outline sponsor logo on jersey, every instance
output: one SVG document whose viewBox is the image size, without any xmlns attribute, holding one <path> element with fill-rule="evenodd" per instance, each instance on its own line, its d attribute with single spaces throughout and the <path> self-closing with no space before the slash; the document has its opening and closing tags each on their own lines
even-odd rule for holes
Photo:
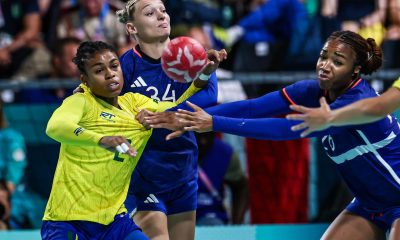
<svg viewBox="0 0 400 240">
<path fill-rule="evenodd" d="M 84 131 L 84 128 L 83 127 L 79 127 L 75 129 L 74 132 L 75 135 L 78 136 Z"/>
<path fill-rule="evenodd" d="M 116 116 L 110 113 L 105 112 L 101 112 L 100 116 L 102 119 L 112 122 L 116 122 L 113 120 L 113 116 L 114 117 Z"/>
<path fill-rule="evenodd" d="M 149 194 L 149 195 L 145 201 L 143 202 L 146 203 L 159 203 L 158 199 L 156 198 L 154 194 Z"/>
<path fill-rule="evenodd" d="M 141 87 L 145 87 L 148 86 L 141 76 L 139 76 L 133 83 L 131 86 L 131 88 Z"/>
</svg>

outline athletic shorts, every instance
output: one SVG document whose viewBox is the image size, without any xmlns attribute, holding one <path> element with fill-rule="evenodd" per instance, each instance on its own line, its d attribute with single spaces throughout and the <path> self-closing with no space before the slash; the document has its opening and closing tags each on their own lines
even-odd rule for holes
<svg viewBox="0 0 400 240">
<path fill-rule="evenodd" d="M 115 217 L 113 222 L 107 225 L 86 221 L 43 221 L 41 232 L 42 239 L 45 240 L 116 240 L 150 240 L 142 232 L 140 229 L 127 214 L 120 214 Z"/>
<path fill-rule="evenodd" d="M 134 193 L 129 193 L 125 202 L 125 206 L 131 214 L 132 210 L 139 211 L 160 211 L 168 215 L 180 213 L 190 211 L 196 210 L 197 206 L 197 191 L 198 187 L 196 179 L 190 181 L 168 191 L 160 192 L 152 192 L 148 190 L 145 192 L 141 192 L 133 191 Z"/>
<path fill-rule="evenodd" d="M 391 230 L 390 229 L 392 225 L 395 220 L 400 218 L 400 205 L 396 207 L 392 207 L 384 209 L 378 209 L 374 210 L 366 208 L 360 205 L 359 201 L 355 198 L 346 208 L 347 210 L 364 218 L 372 222 L 380 228 L 386 232 L 386 231 Z"/>
</svg>

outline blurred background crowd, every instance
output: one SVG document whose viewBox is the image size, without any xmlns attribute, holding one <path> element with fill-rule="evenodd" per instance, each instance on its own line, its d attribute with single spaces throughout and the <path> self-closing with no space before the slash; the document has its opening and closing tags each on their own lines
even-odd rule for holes
<svg viewBox="0 0 400 240">
<path fill-rule="evenodd" d="M 44 136 L 44 127 L 51 112 L 79 84 L 79 71 L 71 61 L 81 40 L 103 40 L 115 46 L 121 54 L 136 44 L 126 33 L 123 24 L 118 22 L 115 11 L 124 7 L 124 0 L 0 0 L 0 87 L 1 98 L 0 105 L 0 221 L 0 229 L 40 228 L 42 215 L 50 189 L 58 152 L 57 144 Z M 257 73 L 268 74 L 285 71 L 314 71 L 319 52 L 326 37 L 335 30 L 349 30 L 357 32 L 366 37 L 373 37 L 384 50 L 384 70 L 398 69 L 400 65 L 400 0 L 391 0 L 164 0 L 166 7 L 171 19 L 171 38 L 184 35 L 195 38 L 207 49 L 228 49 L 229 59 L 222 63 L 217 76 L 228 79 L 234 73 Z M 218 134 L 198 135 L 200 156 L 198 225 L 255 223 L 297 223 L 329 221 L 351 200 L 351 195 L 343 185 L 333 167 L 323 156 L 316 141 L 310 140 L 282 141 L 278 142 L 247 139 Z M 238 96 L 252 98 L 285 84 L 277 79 L 275 83 L 246 85 L 244 90 L 233 82 L 221 86 L 223 101 L 234 99 Z"/>
</svg>

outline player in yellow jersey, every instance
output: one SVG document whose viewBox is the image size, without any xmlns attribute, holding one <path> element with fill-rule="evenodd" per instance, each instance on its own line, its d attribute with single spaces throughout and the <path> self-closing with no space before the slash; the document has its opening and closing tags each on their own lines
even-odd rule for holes
<svg viewBox="0 0 400 240">
<path fill-rule="evenodd" d="M 127 215 L 124 205 L 132 173 L 152 132 L 141 125 L 135 118 L 136 114 L 142 109 L 159 112 L 175 106 L 183 101 L 198 90 L 193 83 L 177 102 L 160 102 L 136 93 L 128 93 L 119 97 L 124 82 L 119 60 L 116 53 L 110 45 L 102 42 L 84 42 L 79 46 L 74 62 L 81 72 L 81 82 L 89 88 L 83 93 L 78 93 L 65 99 L 61 106 L 55 111 L 49 121 L 46 132 L 53 139 L 61 143 L 59 158 L 54 178 L 51 192 L 43 218 L 42 238 L 46 240 L 93 239 L 105 239 L 110 240 L 133 239 L 137 240 L 148 239 Z"/>
<path fill-rule="evenodd" d="M 333 110 L 331 110 L 325 99 L 321 98 L 320 100 L 321 108 L 309 108 L 298 105 L 291 106 L 291 109 L 304 114 L 292 114 L 287 116 L 287 118 L 297 120 L 303 120 L 303 122 L 291 128 L 295 131 L 305 129 L 301 136 L 306 136 L 315 131 L 323 130 L 332 126 L 339 126 L 360 124 L 373 122 L 385 117 L 400 108 L 400 76 L 388 90 L 378 97 L 364 99 L 344 107 Z"/>
</svg>

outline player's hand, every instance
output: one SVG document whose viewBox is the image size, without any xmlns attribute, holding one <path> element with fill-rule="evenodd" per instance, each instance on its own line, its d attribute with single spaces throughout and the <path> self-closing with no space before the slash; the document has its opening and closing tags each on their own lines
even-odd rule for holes
<svg viewBox="0 0 400 240">
<path fill-rule="evenodd" d="M 207 64 L 203 70 L 202 73 L 206 75 L 209 75 L 216 70 L 221 62 L 227 59 L 227 53 L 225 49 L 223 49 L 219 51 L 212 49 L 211 49 L 207 51 L 208 60 Z"/>
<path fill-rule="evenodd" d="M 183 125 L 178 120 L 176 116 L 175 112 L 158 112 L 156 113 L 152 113 L 152 114 L 145 117 L 144 116 L 144 121 L 149 127 L 154 128 L 165 128 L 174 131 L 183 129 Z"/>
<path fill-rule="evenodd" d="M 117 152 L 129 155 L 129 156 L 134 157 L 137 155 L 137 152 L 126 139 L 125 137 L 121 136 L 105 136 L 100 139 L 99 143 L 100 147 L 104 148 L 112 152 Z"/>
<path fill-rule="evenodd" d="M 145 118 L 151 116 L 155 115 L 154 114 L 154 112 L 152 112 L 146 109 L 142 109 L 135 117 L 136 120 L 143 125 L 146 129 L 150 129 L 151 128 L 149 123 L 147 122 Z"/>
<path fill-rule="evenodd" d="M 185 130 L 181 129 L 182 130 L 177 130 L 167 135 L 166 138 L 167 141 L 175 138 L 179 137 L 186 132 Z"/>
<path fill-rule="evenodd" d="M 193 112 L 188 111 L 180 109 L 179 109 L 176 115 L 180 123 L 183 124 L 184 128 L 182 128 L 186 131 L 207 132 L 212 131 L 213 129 L 213 121 L 212 116 L 207 113 L 201 108 L 194 104 L 189 102 L 190 101 L 186 101 L 189 106 L 195 111 Z"/>
<path fill-rule="evenodd" d="M 329 122 L 330 117 L 331 113 L 331 110 L 324 97 L 320 98 L 320 108 L 308 108 L 303 106 L 297 105 L 291 105 L 290 108 L 295 111 L 302 113 L 303 114 L 291 114 L 287 115 L 286 119 L 297 120 L 302 120 L 303 122 L 299 124 L 292 127 L 291 131 L 306 130 L 301 133 L 301 137 L 304 137 L 315 131 L 320 131 L 330 127 Z"/>
</svg>

